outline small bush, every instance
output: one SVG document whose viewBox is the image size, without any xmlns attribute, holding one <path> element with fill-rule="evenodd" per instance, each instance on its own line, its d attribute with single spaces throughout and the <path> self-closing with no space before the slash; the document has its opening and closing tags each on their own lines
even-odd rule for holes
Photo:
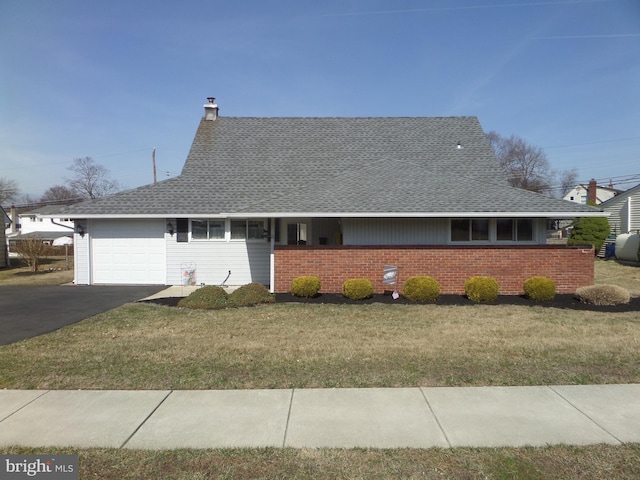
<svg viewBox="0 0 640 480">
<path fill-rule="evenodd" d="M 423 302 L 431 302 L 437 300 L 440 293 L 440 287 L 438 282 L 434 278 L 427 276 L 412 276 L 405 281 L 403 289 L 403 294 L 408 300 Z"/>
<path fill-rule="evenodd" d="M 240 287 L 230 294 L 228 300 L 228 305 L 235 307 L 251 306 L 261 304 L 270 303 L 274 303 L 275 299 L 264 285 L 255 282 Z"/>
<path fill-rule="evenodd" d="M 546 277 L 540 276 L 535 276 L 527 279 L 524 283 L 524 291 L 526 296 L 532 300 L 541 301 L 552 301 L 556 294 L 556 286 L 554 281 Z"/>
<path fill-rule="evenodd" d="M 343 283 L 343 295 L 348 298 L 354 300 L 360 300 L 364 299 L 369 298 L 373 295 L 373 286 L 371 281 L 367 279 L 360 278 L 356 279 L 352 279 L 348 280 Z"/>
<path fill-rule="evenodd" d="M 196 290 L 189 295 L 178 302 L 178 307 L 181 307 L 193 309 L 221 309 L 226 308 L 228 296 L 226 292 L 222 287 L 216 286 L 205 286 Z"/>
<path fill-rule="evenodd" d="M 320 290 L 321 286 L 321 282 L 319 278 L 315 276 L 302 276 L 294 279 L 291 284 L 291 292 L 293 296 L 311 298 L 317 295 Z"/>
<path fill-rule="evenodd" d="M 581 302 L 596 305 L 616 305 L 629 303 L 630 299 L 630 293 L 625 289 L 615 285 L 604 285 L 595 285 L 584 287 L 577 289 L 576 294 L 577 297 Z"/>
<path fill-rule="evenodd" d="M 499 291 L 499 287 L 497 282 L 494 278 L 485 276 L 476 276 L 478 277 L 473 277 L 467 280 L 465 284 L 465 293 L 469 299 L 475 302 L 482 302 L 493 301 L 498 297 Z"/>
</svg>

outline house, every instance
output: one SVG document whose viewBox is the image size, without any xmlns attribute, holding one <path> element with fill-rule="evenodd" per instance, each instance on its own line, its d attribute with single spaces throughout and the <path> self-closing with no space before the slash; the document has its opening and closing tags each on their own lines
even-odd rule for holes
<svg viewBox="0 0 640 480">
<path fill-rule="evenodd" d="M 610 214 L 609 219 L 609 224 L 611 228 L 611 232 L 615 234 L 632 233 L 640 233 L 640 184 L 626 191 L 625 191 L 601 204 L 600 206 L 605 212 Z"/>
<path fill-rule="evenodd" d="M 276 292 L 289 291 L 291 279 L 301 275 L 318 275 L 324 292 L 340 292 L 344 279 L 369 277 L 378 293 L 386 289 L 381 280 L 384 265 L 398 265 L 400 282 L 412 275 L 431 275 L 440 282 L 442 293 L 463 293 L 465 280 L 474 275 L 490 275 L 498 279 L 503 294 L 520 294 L 524 280 L 533 275 L 547 275 L 556 281 L 559 292 L 567 293 L 593 282 L 593 249 L 545 244 L 548 219 L 603 215 L 601 210 L 510 187 L 476 117 L 396 118 L 250 118 L 218 116 L 218 107 L 210 97 L 180 176 L 66 208 L 63 215 L 75 221 L 75 283 L 80 284 L 216 284 L 239 285 L 258 281 Z"/>
<path fill-rule="evenodd" d="M 580 184 L 576 186 L 563 197 L 563 199 L 577 203 L 586 204 L 590 201 L 598 205 L 614 197 L 621 192 L 621 190 L 615 189 L 611 186 L 608 187 L 598 186 L 595 180 L 592 179 L 588 185 Z"/>
<path fill-rule="evenodd" d="M 10 210 L 12 219 L 15 219 L 7 229 L 6 234 L 10 252 L 17 242 L 30 239 L 36 238 L 48 244 L 52 244 L 55 239 L 64 236 L 72 236 L 75 228 L 72 220 L 65 217 L 61 217 L 59 213 L 68 203 L 53 202 L 55 203 L 43 204 L 27 205 L 19 207 L 12 206 Z"/>
</svg>

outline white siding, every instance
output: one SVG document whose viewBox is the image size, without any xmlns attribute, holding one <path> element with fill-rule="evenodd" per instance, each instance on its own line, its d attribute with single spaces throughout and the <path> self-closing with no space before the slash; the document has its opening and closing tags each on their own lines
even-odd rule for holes
<svg viewBox="0 0 640 480">
<path fill-rule="evenodd" d="M 91 284 L 90 267 L 90 241 L 89 243 L 90 237 L 88 225 L 86 220 L 77 220 L 76 224 L 82 225 L 84 230 L 88 232 L 82 237 L 76 233 L 74 235 L 74 282 L 78 285 L 87 285 Z"/>
<path fill-rule="evenodd" d="M 638 194 L 629 198 L 629 213 L 630 223 L 629 230 L 634 232 L 640 230 L 640 191 Z"/>
<path fill-rule="evenodd" d="M 634 233 L 640 229 L 640 185 L 613 198 L 603 206 L 605 212 L 610 213 L 609 220 L 609 224 L 613 233 L 617 234 L 630 233 Z"/>
<path fill-rule="evenodd" d="M 167 264 L 167 284 L 174 285 L 181 285 L 183 281 L 183 266 L 192 266 L 196 271 L 196 284 L 218 285 L 223 284 L 230 270 L 232 272 L 225 284 L 230 285 L 242 285 L 254 282 L 270 285 L 270 244 L 266 241 L 251 241 L 247 242 L 237 241 L 203 241 L 177 242 L 176 236 L 166 235 Z"/>
</svg>

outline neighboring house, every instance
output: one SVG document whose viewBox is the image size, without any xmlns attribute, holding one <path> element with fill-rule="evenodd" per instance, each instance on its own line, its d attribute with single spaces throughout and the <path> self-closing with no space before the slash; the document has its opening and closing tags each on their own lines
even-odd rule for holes
<svg viewBox="0 0 640 480">
<path fill-rule="evenodd" d="M 74 222 L 68 218 L 60 216 L 59 212 L 66 207 L 65 205 L 55 204 L 41 205 L 35 209 L 34 206 L 18 207 L 12 207 L 10 211 L 12 216 L 16 219 L 7 230 L 7 237 L 9 244 L 9 252 L 14 244 L 22 240 L 37 238 L 50 245 L 57 238 L 64 236 L 72 236 L 74 229 Z"/>
<path fill-rule="evenodd" d="M 611 187 L 597 186 L 596 181 L 591 179 L 591 182 L 587 185 L 580 184 L 575 187 L 562 198 L 576 203 L 585 204 L 590 200 L 598 205 L 612 198 L 623 191 Z"/>
<path fill-rule="evenodd" d="M 378 293 L 389 287 L 382 284 L 383 265 L 398 265 L 400 282 L 412 275 L 431 275 L 440 282 L 442 293 L 463 293 L 465 280 L 474 275 L 491 275 L 498 280 L 503 294 L 521 294 L 523 281 L 531 275 L 547 275 L 555 280 L 560 293 L 574 292 L 577 287 L 593 283 L 594 254 L 592 248 L 545 245 L 547 220 L 602 215 L 601 210 L 510 187 L 476 117 L 413 118 L 219 118 L 217 105 L 209 100 L 181 174 L 172 179 L 67 207 L 63 215 L 75 221 L 75 283 L 80 284 L 218 284 L 239 285 L 257 281 L 277 292 L 289 292 L 291 280 L 299 275 L 318 275 L 324 292 L 340 292 L 342 283 L 349 278 L 368 277 Z"/>
<path fill-rule="evenodd" d="M 640 233 L 640 184 L 630 189 L 599 205 L 605 212 L 610 214 L 609 221 L 611 232 L 617 235 L 625 233 Z"/>
<path fill-rule="evenodd" d="M 7 244 L 5 231 L 7 227 L 11 226 L 11 220 L 4 209 L 0 206 L 0 219 L 2 219 L 2 229 L 0 229 L 0 268 L 3 268 L 9 266 L 8 252 L 7 248 Z"/>
</svg>

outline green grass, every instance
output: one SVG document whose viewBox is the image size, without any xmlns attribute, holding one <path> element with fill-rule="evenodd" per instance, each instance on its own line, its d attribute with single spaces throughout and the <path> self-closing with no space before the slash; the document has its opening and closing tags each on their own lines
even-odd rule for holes
<svg viewBox="0 0 640 480">
<path fill-rule="evenodd" d="M 56 332 L 0 347 L 0 388 L 25 389 L 206 389 L 521 385 L 640 382 L 640 316 L 637 312 L 619 313 L 590 312 L 519 306 L 351 305 L 280 304 L 213 311 L 185 310 L 146 304 L 128 304 Z"/>
<path fill-rule="evenodd" d="M 593 480 L 612 479 L 620 480 L 640 478 L 640 445 L 617 446 L 597 445 L 586 447 L 557 446 L 540 448 L 482 448 L 373 450 L 375 449 L 240 449 L 148 451 L 101 449 L 78 450 L 68 449 L 46 449 L 47 454 L 79 454 L 80 479 L 118 480 L 160 478 L 165 479 L 235 479 L 413 479 L 500 480 L 515 479 L 520 480 L 567 479 Z M 34 449 L 14 448 L 4 453 L 43 453 Z"/>
<path fill-rule="evenodd" d="M 193 311 L 139 304 L 130 304 L 46 335 L 0 347 L 0 388 L 141 388 L 162 389 L 334 387 L 567 384 L 640 382 L 640 312 L 610 313 L 568 311 L 538 307 L 492 306 L 481 305 L 458 307 L 427 305 L 275 305 L 218 311 Z M 77 453 L 80 457 L 80 478 L 114 479 L 252 479 L 256 478 L 333 479 L 405 478 L 446 479 L 640 479 L 640 444 L 617 445 L 599 445 L 580 447 L 373 450 L 353 449 L 254 449 L 147 451 L 104 449 L 51 449 L 4 448 L 2 453 Z M 609 262 L 596 262 L 598 283 L 614 283 L 640 293 L 640 270 Z"/>
</svg>

